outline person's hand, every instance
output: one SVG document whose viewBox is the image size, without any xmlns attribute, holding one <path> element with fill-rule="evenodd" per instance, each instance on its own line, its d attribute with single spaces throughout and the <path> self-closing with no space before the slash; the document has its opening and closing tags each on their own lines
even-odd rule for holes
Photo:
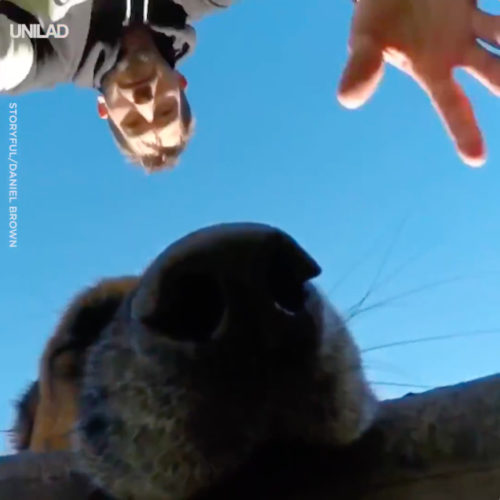
<svg viewBox="0 0 500 500">
<path fill-rule="evenodd" d="M 356 4 L 349 42 L 350 55 L 338 89 L 338 100 L 348 108 L 356 108 L 365 103 L 374 92 L 382 77 L 385 60 L 408 74 L 426 91 L 455 143 L 458 152 L 464 162 L 472 166 L 480 166 L 486 160 L 486 149 L 470 103 L 462 89 L 453 78 L 453 67 L 461 66 L 496 95 L 500 95 L 500 58 L 480 45 L 476 39 L 481 39 L 493 45 L 500 46 L 500 17 L 487 14 L 477 9 L 476 0 L 361 0 Z"/>
</svg>

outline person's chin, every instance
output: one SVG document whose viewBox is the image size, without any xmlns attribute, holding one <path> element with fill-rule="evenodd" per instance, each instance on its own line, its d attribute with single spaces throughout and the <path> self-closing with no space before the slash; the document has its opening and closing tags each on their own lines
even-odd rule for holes
<svg viewBox="0 0 500 500">
<path fill-rule="evenodd" d="M 123 44 L 130 47 L 146 46 L 152 42 L 150 29 L 143 24 L 136 23 L 125 28 L 122 35 Z"/>
</svg>

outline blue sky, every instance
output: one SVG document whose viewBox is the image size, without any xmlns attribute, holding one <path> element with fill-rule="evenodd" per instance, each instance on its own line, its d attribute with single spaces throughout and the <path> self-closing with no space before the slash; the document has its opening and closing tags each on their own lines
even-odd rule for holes
<svg viewBox="0 0 500 500">
<path fill-rule="evenodd" d="M 8 429 L 12 421 L 12 402 L 36 375 L 39 355 L 67 303 L 77 291 L 105 276 L 138 273 L 168 244 L 188 232 L 215 222 L 252 221 L 271 223 L 291 233 L 321 264 L 324 271 L 318 282 L 342 312 L 360 300 L 375 279 L 374 290 L 366 305 L 422 287 L 421 293 L 410 294 L 355 318 L 349 324 L 361 348 L 430 336 L 500 329 L 500 143 L 498 139 L 500 102 L 469 77 L 459 76 L 474 104 L 489 147 L 489 163 L 480 171 L 462 166 L 426 97 L 408 77 L 388 67 L 383 84 L 370 103 L 355 113 L 342 109 L 333 96 L 346 54 L 345 46 L 352 6 L 349 0 L 300 2 L 285 10 L 281 1 L 245 0 L 235 7 L 198 25 L 199 44 L 194 56 L 181 67 L 190 82 L 188 94 L 197 118 L 197 133 L 180 166 L 171 173 L 149 176 L 122 160 L 104 124 L 95 115 L 95 92 L 64 85 L 51 92 L 0 98 L 4 178 L 2 204 L 3 235 L 0 250 L 0 300 L 4 317 L 0 353 L 0 429 Z M 381 397 L 395 397 L 415 389 L 377 384 L 385 381 L 433 388 L 497 372 L 500 332 L 370 351 L 364 357 L 370 379 Z M 7 248 L 8 104 L 17 101 L 19 122 L 19 249 Z M 491 0 L 482 5 L 500 14 L 498 3 Z"/>
</svg>

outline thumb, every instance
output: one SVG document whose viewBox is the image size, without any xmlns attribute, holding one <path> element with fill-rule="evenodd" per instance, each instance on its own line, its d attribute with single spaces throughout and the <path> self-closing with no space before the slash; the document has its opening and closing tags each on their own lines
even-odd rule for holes
<svg viewBox="0 0 500 500">
<path fill-rule="evenodd" d="M 371 38 L 365 37 L 363 39 L 359 39 L 353 44 L 350 55 L 342 76 L 337 93 L 337 97 L 340 103 L 347 108 L 353 109 L 362 106 L 374 93 L 383 75 L 384 65 L 382 50 L 373 42 Z"/>
</svg>

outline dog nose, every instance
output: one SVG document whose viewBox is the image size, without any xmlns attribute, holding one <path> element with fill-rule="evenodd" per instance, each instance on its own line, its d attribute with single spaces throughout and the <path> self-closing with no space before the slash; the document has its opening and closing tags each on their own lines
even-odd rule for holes
<svg viewBox="0 0 500 500">
<path fill-rule="evenodd" d="M 321 273 L 319 266 L 289 235 L 273 227 L 259 224 L 224 224 L 203 229 L 184 237 L 166 249 L 151 265 L 144 274 L 131 305 L 131 316 L 160 334 L 177 341 L 196 342 L 205 342 L 211 339 L 220 328 L 226 315 L 230 316 L 231 310 L 246 307 L 250 304 L 256 309 L 272 306 L 283 314 L 294 315 L 303 308 L 306 298 L 305 283 Z"/>
</svg>

